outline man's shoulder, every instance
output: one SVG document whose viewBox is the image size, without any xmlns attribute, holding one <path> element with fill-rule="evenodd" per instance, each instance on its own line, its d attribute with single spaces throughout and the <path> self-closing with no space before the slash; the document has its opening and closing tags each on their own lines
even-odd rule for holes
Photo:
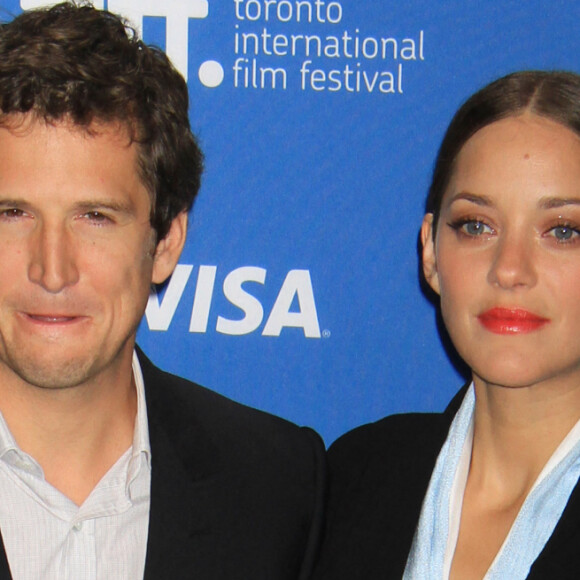
<svg viewBox="0 0 580 580">
<path fill-rule="evenodd" d="M 144 381 L 152 459 L 150 544 L 156 546 L 156 570 L 163 570 L 167 577 L 186 578 L 194 567 L 204 578 L 307 578 L 312 567 L 321 527 L 325 471 L 324 450 L 321 439 L 315 432 L 264 412 L 242 405 L 197 384 L 160 370 L 139 351 L 139 358 Z M 179 518 L 184 521 L 183 531 L 177 530 L 179 549 L 167 541 L 168 527 L 175 527 L 174 519 L 166 515 L 177 506 Z M 176 569 L 187 570 L 187 576 L 174 573 Z M 160 577 L 157 571 L 151 577 Z"/>
<path fill-rule="evenodd" d="M 162 429 L 175 445 L 184 444 L 193 447 L 202 440 L 206 449 L 214 449 L 220 457 L 228 456 L 230 461 L 235 458 L 246 463 L 254 458 L 261 463 L 270 456 L 274 463 L 293 465 L 307 457 L 314 463 L 319 462 L 323 447 L 321 439 L 313 430 L 298 426 L 282 418 L 244 405 L 191 381 L 164 371 L 153 364 L 138 350 L 144 380 L 150 430 Z"/>
</svg>

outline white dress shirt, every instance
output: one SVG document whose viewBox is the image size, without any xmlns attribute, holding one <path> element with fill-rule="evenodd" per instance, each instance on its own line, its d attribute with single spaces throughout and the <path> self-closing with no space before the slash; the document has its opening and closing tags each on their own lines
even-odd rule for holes
<svg viewBox="0 0 580 580">
<path fill-rule="evenodd" d="M 143 379 L 137 356 L 133 354 L 133 374 L 137 390 L 137 414 L 132 445 L 107 472 L 80 507 L 46 481 L 41 467 L 34 459 L 19 449 L 3 418 L 0 413 L 0 527 L 13 580 L 136 580 L 143 577 L 147 539 L 150 500 L 151 462 Z"/>
</svg>

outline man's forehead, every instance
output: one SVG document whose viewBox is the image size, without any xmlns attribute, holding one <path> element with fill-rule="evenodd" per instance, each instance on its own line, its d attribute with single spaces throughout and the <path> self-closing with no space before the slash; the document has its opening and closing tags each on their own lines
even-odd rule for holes
<svg viewBox="0 0 580 580">
<path fill-rule="evenodd" d="M 39 139 L 44 141 L 48 156 L 54 148 L 58 148 L 63 136 L 75 139 L 75 149 L 80 153 L 85 143 L 90 150 L 94 139 L 106 143 L 106 148 L 116 150 L 132 150 L 134 174 L 145 188 L 151 200 L 154 200 L 149 185 L 144 177 L 140 160 L 141 146 L 134 136 L 133 126 L 128 122 L 117 120 L 110 121 L 97 118 L 88 125 L 77 123 L 69 116 L 64 116 L 59 119 L 46 119 L 32 112 L 27 114 L 16 113 L 0 116 L 0 156 L 3 148 L 10 147 L 10 153 L 13 158 L 17 154 L 14 150 L 15 141 L 9 137 L 33 138 L 37 144 Z M 3 140 L 3 135 L 9 138 Z"/>
<path fill-rule="evenodd" d="M 141 192 L 147 196 L 150 205 L 152 198 L 140 172 L 138 144 L 133 141 L 125 124 L 118 122 L 109 123 L 97 121 L 86 127 L 74 123 L 69 119 L 48 122 L 30 115 L 10 115 L 6 123 L 0 124 L 0 181 L 5 189 L 15 186 L 22 193 L 29 189 L 29 184 L 46 192 L 52 187 L 69 191 L 73 188 L 88 194 L 92 191 L 118 196 L 130 192 Z M 4 194 L 15 195 L 4 190 Z"/>
<path fill-rule="evenodd" d="M 34 112 L 26 113 L 12 113 L 5 115 L 0 115 L 0 130 L 9 131 L 16 136 L 26 136 L 40 126 L 57 131 L 62 130 L 88 137 L 94 137 L 105 134 L 119 140 L 119 144 L 130 146 L 136 143 L 135 134 L 135 128 L 131 122 L 119 120 L 107 120 L 95 118 L 89 123 L 77 123 L 69 114 L 57 119 L 38 115 Z"/>
</svg>

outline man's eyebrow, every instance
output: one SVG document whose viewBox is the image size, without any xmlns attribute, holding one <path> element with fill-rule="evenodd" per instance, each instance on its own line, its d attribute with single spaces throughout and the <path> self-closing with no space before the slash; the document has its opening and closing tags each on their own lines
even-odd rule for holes
<svg viewBox="0 0 580 580">
<path fill-rule="evenodd" d="M 20 198 L 0 198 L 0 207 L 15 207 L 27 209 L 32 205 L 25 200 Z"/>
<path fill-rule="evenodd" d="M 446 205 L 448 206 L 452 205 L 456 201 L 464 200 L 475 204 L 480 206 L 487 207 L 493 207 L 494 205 L 492 199 L 484 195 L 467 192 L 458 192 L 450 197 L 450 198 Z"/>
<path fill-rule="evenodd" d="M 549 197 L 544 197 L 546 198 L 541 198 L 538 205 L 542 209 L 549 209 L 558 208 L 570 205 L 580 205 L 580 198 L 571 198 Z"/>
<path fill-rule="evenodd" d="M 101 199 L 95 199 L 93 200 L 89 200 L 78 202 L 74 206 L 77 211 L 85 212 L 107 210 L 118 213 L 122 213 L 131 215 L 135 214 L 136 209 L 133 203 L 129 202 L 122 202 L 117 200 Z"/>
</svg>

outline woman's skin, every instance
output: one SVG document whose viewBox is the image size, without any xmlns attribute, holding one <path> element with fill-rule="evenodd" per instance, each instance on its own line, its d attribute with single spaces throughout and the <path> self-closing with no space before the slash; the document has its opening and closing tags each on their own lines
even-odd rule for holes
<svg viewBox="0 0 580 580">
<path fill-rule="evenodd" d="M 422 226 L 423 264 L 426 280 L 440 296 L 443 318 L 455 347 L 472 370 L 476 396 L 474 443 L 462 509 L 459 535 L 450 573 L 451 580 L 482 579 L 505 539 L 529 490 L 553 452 L 580 417 L 580 137 L 564 126 L 529 113 L 487 125 L 468 140 L 458 155 L 453 176 L 443 199 L 435 240 L 432 236 L 432 214 L 426 215 Z"/>
</svg>

